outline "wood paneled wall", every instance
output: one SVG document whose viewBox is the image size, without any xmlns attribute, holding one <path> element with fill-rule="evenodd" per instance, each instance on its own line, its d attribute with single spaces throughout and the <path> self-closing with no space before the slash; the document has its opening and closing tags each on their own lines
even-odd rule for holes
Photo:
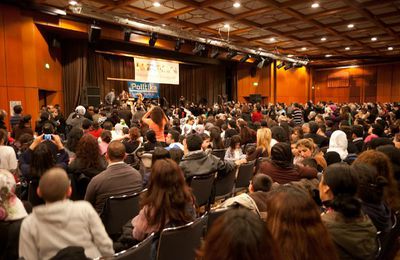
<svg viewBox="0 0 400 260">
<path fill-rule="evenodd" d="M 0 108 L 5 109 L 9 115 L 9 101 L 21 101 L 24 109 L 24 114 L 32 114 L 32 124 L 37 118 L 39 110 L 39 100 L 38 89 L 54 91 L 50 101 L 54 104 L 63 104 L 63 100 L 61 86 L 61 75 L 60 50 L 54 49 L 48 44 L 45 37 L 36 26 L 34 23 L 34 18 L 28 14 L 24 13 L 18 8 L 6 5 L 0 5 Z M 48 69 L 44 68 L 46 63 L 51 67 Z M 8 124 L 9 118 L 6 119 Z"/>
<path fill-rule="evenodd" d="M 287 103 L 298 102 L 305 103 L 309 98 L 308 94 L 309 84 L 309 75 L 308 70 L 304 67 L 299 68 L 287 70 L 286 71 L 282 68 L 277 70 L 276 85 L 276 102 L 282 102 Z"/>
<path fill-rule="evenodd" d="M 325 101 L 331 100 L 335 102 L 367 102 L 371 101 L 386 102 L 391 102 L 400 100 L 400 63 L 395 64 L 377 65 L 372 65 L 344 68 L 320 69 L 313 70 L 313 80 L 312 84 L 314 88 L 313 93 L 316 101 L 324 100 Z M 335 86 L 329 83 L 335 79 L 342 79 L 345 86 Z"/>
<path fill-rule="evenodd" d="M 271 101 L 270 100 L 271 86 L 271 78 L 270 71 L 271 73 L 270 67 L 259 69 L 254 70 L 254 65 L 246 64 L 239 64 L 237 68 L 237 89 L 238 101 L 242 102 L 246 102 L 245 98 L 252 94 L 259 94 L 263 96 L 267 97 L 267 102 Z M 255 71 L 256 73 L 252 75 L 251 70 Z M 255 85 L 256 82 L 259 85 Z"/>
</svg>

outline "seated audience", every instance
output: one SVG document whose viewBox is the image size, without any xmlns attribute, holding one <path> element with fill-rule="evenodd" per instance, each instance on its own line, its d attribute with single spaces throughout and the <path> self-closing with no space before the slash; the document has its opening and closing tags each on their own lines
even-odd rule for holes
<svg viewBox="0 0 400 260">
<path fill-rule="evenodd" d="M 141 209 L 138 216 L 134 217 L 132 220 L 133 231 L 132 229 L 132 237 L 136 240 L 140 241 L 153 232 L 159 232 L 168 227 L 183 225 L 194 220 L 196 216 L 193 196 L 190 189 L 186 183 L 182 171 L 176 163 L 170 159 L 161 159 L 156 161 L 152 168 L 150 178 L 148 189 L 142 196 L 140 200 Z"/>
<path fill-rule="evenodd" d="M 261 162 L 258 172 L 270 176 L 274 182 L 281 184 L 285 184 L 294 181 L 298 181 L 303 178 L 313 179 L 317 177 L 317 170 L 311 168 L 293 164 L 293 157 L 289 143 L 278 143 L 272 147 L 271 152 L 271 159 Z"/>
<path fill-rule="evenodd" d="M 247 161 L 252 161 L 257 159 L 260 157 L 269 157 L 271 152 L 271 146 L 272 134 L 270 129 L 265 127 L 264 127 L 257 130 L 257 135 L 256 150 L 251 154 L 246 157 Z"/>
<path fill-rule="evenodd" d="M 241 139 L 239 135 L 235 135 L 230 138 L 230 143 L 228 148 L 226 151 L 224 159 L 225 160 L 231 161 L 235 161 L 245 159 L 246 155 L 244 155 L 241 146 Z"/>
<path fill-rule="evenodd" d="M 357 147 L 358 151 L 358 153 L 361 153 L 363 150 L 364 143 L 363 139 L 364 133 L 363 127 L 360 125 L 353 125 L 352 128 L 352 139 L 353 144 Z"/>
<path fill-rule="evenodd" d="M 124 144 L 126 149 L 126 153 L 130 154 L 131 153 L 135 152 L 141 145 L 141 137 L 140 130 L 136 127 L 131 127 L 129 130 L 129 138 L 124 140 L 123 139 L 123 144 Z"/>
<path fill-rule="evenodd" d="M 5 170 L 0 169 L 0 221 L 0 259 L 9 260 L 14 260 L 18 259 L 18 252 L 20 228 L 22 221 L 27 215 L 27 213 L 22 202 L 20 200 L 15 193 L 16 183 L 13 175 L 9 172 Z"/>
<path fill-rule="evenodd" d="M 7 146 L 8 138 L 8 134 L 5 129 L 0 129 L 0 169 L 4 169 L 13 172 L 17 169 L 18 162 L 16 156 L 16 154 L 14 150 L 11 146 Z"/>
<path fill-rule="evenodd" d="M 107 150 L 106 157 L 108 164 L 107 169 L 92 178 L 88 185 L 86 192 L 85 199 L 91 203 L 99 214 L 101 213 L 105 202 L 108 197 L 112 196 L 137 193 L 142 190 L 142 177 L 138 171 L 125 163 L 124 164 L 125 152 L 125 147 L 120 141 L 112 141 L 109 145 Z"/>
<path fill-rule="evenodd" d="M 201 148 L 203 141 L 201 137 L 197 134 L 193 134 L 188 136 L 184 141 L 185 150 L 189 152 L 184 156 L 179 166 L 183 169 L 184 175 L 186 179 L 193 177 L 195 175 L 202 175 L 217 172 L 219 177 L 223 177 L 235 168 L 235 164 L 231 162 L 226 162 L 211 154 L 206 154 Z"/>
<path fill-rule="evenodd" d="M 147 152 L 154 151 L 155 148 L 158 147 L 162 147 L 162 145 L 158 140 L 157 142 L 156 133 L 152 130 L 148 130 L 146 133 L 146 140 L 147 140 L 143 145 L 145 151 Z"/>
<path fill-rule="evenodd" d="M 329 146 L 327 150 L 327 152 L 329 152 L 333 151 L 339 154 L 340 157 L 342 161 L 346 159 L 348 155 L 348 149 L 347 151 L 348 146 L 348 142 L 346 134 L 342 131 L 341 130 L 337 130 L 332 133 L 332 134 L 329 141 Z"/>
<path fill-rule="evenodd" d="M 317 133 L 319 127 L 317 123 L 313 121 L 311 121 L 308 123 L 309 129 L 309 133 L 305 134 L 304 133 L 304 138 L 311 138 L 314 142 L 319 148 L 324 147 L 328 145 L 329 139 L 325 137 L 318 134 Z"/>
<path fill-rule="evenodd" d="M 363 212 L 367 214 L 374 224 L 377 230 L 387 234 L 391 227 L 391 211 L 385 203 L 383 199 L 384 189 L 388 182 L 386 178 L 378 175 L 378 173 L 375 168 L 362 163 L 357 163 L 352 165 L 355 173 L 358 178 L 359 185 L 357 193 L 362 202 L 362 208 Z"/>
<path fill-rule="evenodd" d="M 320 152 L 318 148 L 314 143 L 312 139 L 307 138 L 299 140 L 296 144 L 297 155 L 294 159 L 294 163 L 297 164 L 302 164 L 302 161 L 307 158 L 314 158 L 317 162 L 319 170 L 320 171 L 321 171 L 327 167 L 327 165 L 322 152 Z"/>
<path fill-rule="evenodd" d="M 358 180 L 356 175 L 349 165 L 342 163 L 337 163 L 329 166 L 324 172 L 319 186 L 320 196 L 321 200 L 327 209 L 325 213 L 322 215 L 322 219 L 330 234 L 336 246 L 337 252 L 340 259 L 373 259 L 377 251 L 377 231 L 374 225 L 368 216 L 362 212 L 362 204 L 356 197 L 358 186 Z"/>
<path fill-rule="evenodd" d="M 59 168 L 53 168 L 46 172 L 41 178 L 37 192 L 38 194 L 47 204 L 38 206 L 33 209 L 33 213 L 23 220 L 21 227 L 19 242 L 19 256 L 28 259 L 50 259 L 54 256 L 61 250 L 69 246 L 78 246 L 84 248 L 86 256 L 92 258 L 103 256 L 110 256 L 114 254 L 111 240 L 108 236 L 101 220 L 91 205 L 84 201 L 72 201 L 67 198 L 71 195 L 71 189 L 68 177 L 65 171 Z"/>
<path fill-rule="evenodd" d="M 168 150 L 175 149 L 181 149 L 183 152 L 184 148 L 183 145 L 179 142 L 180 138 L 180 133 L 174 130 L 170 130 L 167 135 L 166 138 L 166 144 L 169 145 L 165 148 Z"/>
<path fill-rule="evenodd" d="M 267 226 L 271 232 L 275 241 L 279 246 L 281 253 L 283 259 L 330 259 L 334 260 L 338 259 L 333 242 L 326 228 L 322 222 L 319 209 L 309 194 L 301 189 L 291 186 L 281 186 L 275 190 L 271 191 L 267 200 Z"/>
<path fill-rule="evenodd" d="M 75 154 L 77 145 L 80 139 L 83 135 L 83 131 L 81 128 L 75 127 L 76 128 L 72 128 L 67 135 L 66 146 L 65 144 L 65 149 L 71 161 L 74 159 L 75 159 Z"/>
<path fill-rule="evenodd" d="M 283 259 L 280 255 L 279 244 L 275 242 L 264 222 L 256 215 L 250 212 L 246 209 L 232 209 L 225 213 L 216 220 L 207 234 L 204 242 L 197 254 L 197 259 L 204 260 L 219 260 L 223 259 L 238 260 L 272 260 Z"/>
<path fill-rule="evenodd" d="M 12 137 L 17 140 L 18 140 L 21 135 L 26 133 L 32 135 L 34 135 L 34 133 L 31 127 L 30 120 L 31 122 L 31 115 L 26 115 L 22 117 L 21 118 L 17 125 L 15 125 L 12 129 L 11 137 Z"/>
</svg>

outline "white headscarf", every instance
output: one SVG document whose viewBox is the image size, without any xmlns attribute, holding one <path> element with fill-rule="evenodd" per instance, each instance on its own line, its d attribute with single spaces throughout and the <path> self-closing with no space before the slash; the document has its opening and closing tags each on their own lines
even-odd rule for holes
<svg viewBox="0 0 400 260">
<path fill-rule="evenodd" d="M 341 159 L 343 160 L 347 157 L 348 153 L 347 149 L 348 145 L 348 142 L 346 134 L 342 131 L 341 130 L 337 130 L 333 132 L 330 138 L 329 145 L 327 152 L 333 151 L 338 153 L 339 154 Z"/>
<path fill-rule="evenodd" d="M 21 219 L 27 216 L 27 213 L 22 203 L 15 194 L 15 187 L 16 185 L 14 177 L 11 173 L 6 170 L 0 169 L 0 221 L 11 221 Z"/>
</svg>

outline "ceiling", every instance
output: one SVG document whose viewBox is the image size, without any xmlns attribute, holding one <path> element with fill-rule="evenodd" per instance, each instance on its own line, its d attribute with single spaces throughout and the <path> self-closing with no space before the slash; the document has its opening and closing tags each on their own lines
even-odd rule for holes
<svg viewBox="0 0 400 260">
<path fill-rule="evenodd" d="M 153 0 L 76 0 L 84 8 L 89 8 L 98 15 L 116 15 L 131 18 L 144 20 L 176 30 L 188 32 L 204 37 L 227 39 L 231 44 L 261 49 L 267 51 L 276 51 L 281 54 L 309 58 L 316 65 L 332 63 L 337 65 L 373 61 L 380 61 L 400 59 L 400 1 L 378 0 L 321 0 L 317 1 L 309 0 L 158 0 L 161 6 L 156 7 Z M 36 3 L 69 9 L 69 0 L 37 0 Z M 311 5 L 317 2 L 320 6 L 312 9 Z M 235 2 L 240 3 L 240 7 L 233 6 Z M 349 23 L 354 26 L 349 29 Z"/>
</svg>

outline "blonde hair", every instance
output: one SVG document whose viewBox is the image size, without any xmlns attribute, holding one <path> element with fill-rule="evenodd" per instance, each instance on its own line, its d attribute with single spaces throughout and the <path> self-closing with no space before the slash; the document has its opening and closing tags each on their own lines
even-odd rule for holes
<svg viewBox="0 0 400 260">
<path fill-rule="evenodd" d="M 267 151 L 269 156 L 270 156 L 271 152 L 271 146 L 272 134 L 270 129 L 265 127 L 257 130 L 257 148 L 262 148 L 263 152 Z"/>
<path fill-rule="evenodd" d="M 315 144 L 313 140 L 314 139 L 309 138 L 306 138 L 298 140 L 296 144 L 296 148 L 299 148 L 297 147 L 301 146 L 305 147 L 309 149 L 313 152 L 315 151 Z"/>
</svg>

